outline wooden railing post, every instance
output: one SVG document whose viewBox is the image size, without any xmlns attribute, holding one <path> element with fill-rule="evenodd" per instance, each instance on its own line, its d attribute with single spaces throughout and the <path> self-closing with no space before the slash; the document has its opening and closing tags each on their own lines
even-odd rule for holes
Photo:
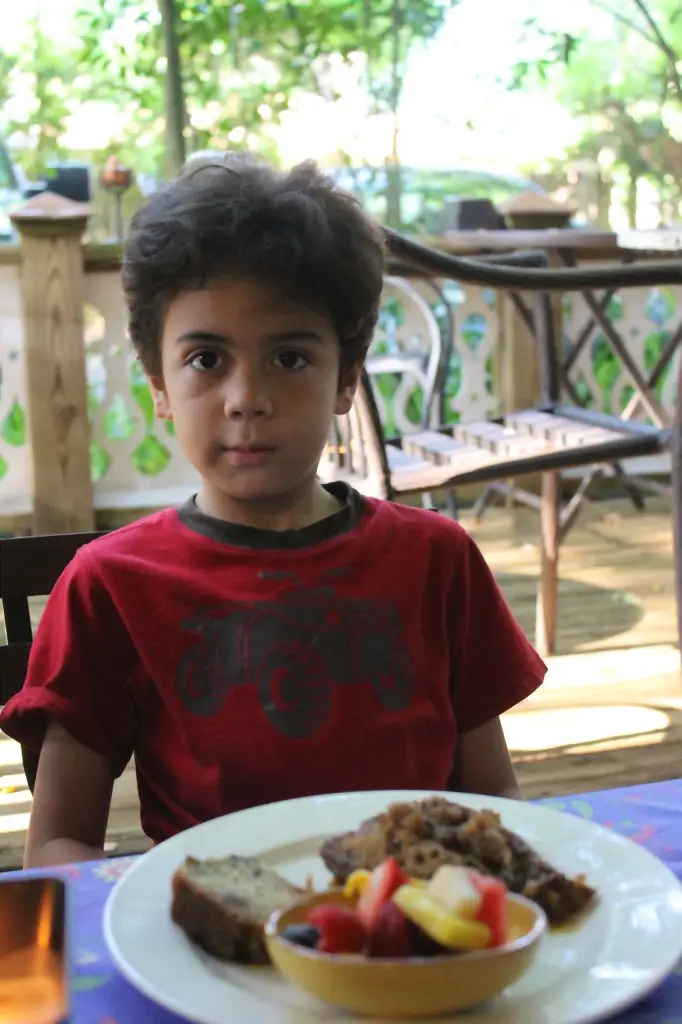
<svg viewBox="0 0 682 1024">
<path fill-rule="evenodd" d="M 495 390 L 496 396 L 500 401 L 500 414 L 505 414 L 531 407 L 537 404 L 540 393 L 539 363 L 537 345 L 530 331 L 518 314 L 511 298 L 506 292 L 497 291 L 498 332 L 498 347 L 494 357 L 496 385 Z"/>
<path fill-rule="evenodd" d="M 497 291 L 498 336 L 497 347 L 493 357 L 493 371 L 494 393 L 500 402 L 499 414 L 503 415 L 533 407 L 546 398 L 542 393 L 539 342 L 519 314 L 512 297 L 507 292 Z M 551 295 L 550 300 L 555 342 L 560 346 L 563 335 L 563 316 L 561 295 Z M 523 486 L 528 491 L 540 493 L 542 489 L 542 478 L 538 473 L 524 477 Z M 533 308 L 527 294 L 524 299 L 528 308 Z M 513 506 L 513 499 L 510 494 L 508 504 Z"/>
<path fill-rule="evenodd" d="M 540 356 L 538 342 L 520 316 L 511 296 L 507 292 L 497 291 L 498 345 L 493 361 L 496 398 L 500 399 L 500 414 L 506 414 L 536 405 L 541 397 Z M 563 319 L 562 296 L 559 292 L 550 296 L 553 319 L 554 336 L 557 346 L 561 346 L 563 335 Z M 557 258 L 556 253 L 549 251 L 547 255 L 550 269 L 564 265 Z M 528 308 L 533 307 L 527 292 L 524 297 Z"/>
<path fill-rule="evenodd" d="M 28 419 L 33 463 L 33 526 L 36 533 L 89 531 L 95 527 L 89 453 L 90 433 L 88 414 L 83 319 L 84 275 L 81 245 L 91 207 L 46 192 L 30 200 L 11 217 L 21 237 L 22 259 L 22 289 L 26 354 Z"/>
</svg>

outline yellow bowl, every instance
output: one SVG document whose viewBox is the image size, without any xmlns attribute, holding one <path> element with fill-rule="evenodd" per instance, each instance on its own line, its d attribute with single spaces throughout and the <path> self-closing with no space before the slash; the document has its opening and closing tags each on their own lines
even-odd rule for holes
<svg viewBox="0 0 682 1024">
<path fill-rule="evenodd" d="M 546 917 L 540 908 L 525 898 L 509 894 L 508 899 L 510 942 L 504 946 L 488 950 L 424 958 L 382 960 L 353 955 L 325 954 L 290 943 L 281 936 L 288 926 L 304 922 L 312 908 L 320 904 L 343 903 L 350 905 L 341 891 L 331 891 L 309 897 L 273 914 L 265 928 L 267 947 L 273 963 L 289 981 L 325 1002 L 365 1016 L 416 1019 L 467 1009 L 493 998 L 517 980 L 527 971 L 534 959 L 547 926 Z"/>
</svg>

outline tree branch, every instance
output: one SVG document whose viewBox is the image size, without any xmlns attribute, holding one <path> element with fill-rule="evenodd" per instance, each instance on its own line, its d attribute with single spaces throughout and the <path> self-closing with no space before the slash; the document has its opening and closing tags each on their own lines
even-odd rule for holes
<svg viewBox="0 0 682 1024">
<path fill-rule="evenodd" d="M 618 11 L 612 8 L 608 3 L 602 2 L 602 0 L 591 0 L 592 6 L 601 10 L 609 15 L 615 20 L 629 28 L 638 34 L 656 47 L 658 44 L 654 36 L 649 34 L 642 25 Z"/>
<path fill-rule="evenodd" d="M 678 55 L 663 35 L 655 19 L 649 10 L 644 0 L 631 0 L 647 22 L 657 46 L 666 57 L 673 86 L 678 99 L 682 103 L 682 78 L 678 69 Z"/>
<path fill-rule="evenodd" d="M 186 159 L 186 142 L 184 132 L 187 122 L 187 110 L 183 79 L 183 72 L 178 34 L 179 12 L 176 0 L 158 0 L 159 11 L 161 15 L 165 53 L 167 64 L 165 80 L 166 95 L 165 110 L 168 170 L 174 175 L 179 173 Z"/>
<path fill-rule="evenodd" d="M 646 5 L 645 0 L 632 0 L 638 10 L 643 17 L 650 31 L 633 19 L 615 9 L 603 0 L 591 0 L 592 5 L 608 14 L 616 21 L 626 26 L 659 50 L 665 56 L 672 87 L 679 102 L 682 103 L 682 77 L 677 67 L 678 56 L 665 38 L 653 16 Z"/>
</svg>

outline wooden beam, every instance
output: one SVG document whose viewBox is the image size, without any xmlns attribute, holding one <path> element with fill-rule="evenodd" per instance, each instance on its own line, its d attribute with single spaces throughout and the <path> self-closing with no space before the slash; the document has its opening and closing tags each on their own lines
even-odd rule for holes
<svg viewBox="0 0 682 1024">
<path fill-rule="evenodd" d="M 90 430 L 88 417 L 83 318 L 84 278 L 81 244 L 90 209 L 87 204 L 76 203 L 48 192 L 35 197 L 11 217 L 21 236 L 22 262 L 22 288 L 27 371 L 28 417 L 33 463 L 33 527 L 36 533 L 91 531 L 95 528 L 89 454 Z"/>
</svg>

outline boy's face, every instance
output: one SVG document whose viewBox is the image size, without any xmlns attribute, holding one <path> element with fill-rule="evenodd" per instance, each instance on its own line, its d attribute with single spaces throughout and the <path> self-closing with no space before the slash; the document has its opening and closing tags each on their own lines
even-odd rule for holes
<svg viewBox="0 0 682 1024">
<path fill-rule="evenodd" d="M 253 281 L 222 280 L 209 284 L 204 290 L 182 293 L 170 305 L 165 320 L 162 342 L 162 378 L 150 378 L 158 416 L 172 418 L 181 448 L 202 477 L 210 508 L 229 510 L 230 503 L 277 504 L 316 485 L 317 466 L 334 416 L 349 412 L 358 378 L 357 369 L 340 381 L 340 344 L 334 328 L 324 315 L 283 296 L 276 289 Z"/>
</svg>

